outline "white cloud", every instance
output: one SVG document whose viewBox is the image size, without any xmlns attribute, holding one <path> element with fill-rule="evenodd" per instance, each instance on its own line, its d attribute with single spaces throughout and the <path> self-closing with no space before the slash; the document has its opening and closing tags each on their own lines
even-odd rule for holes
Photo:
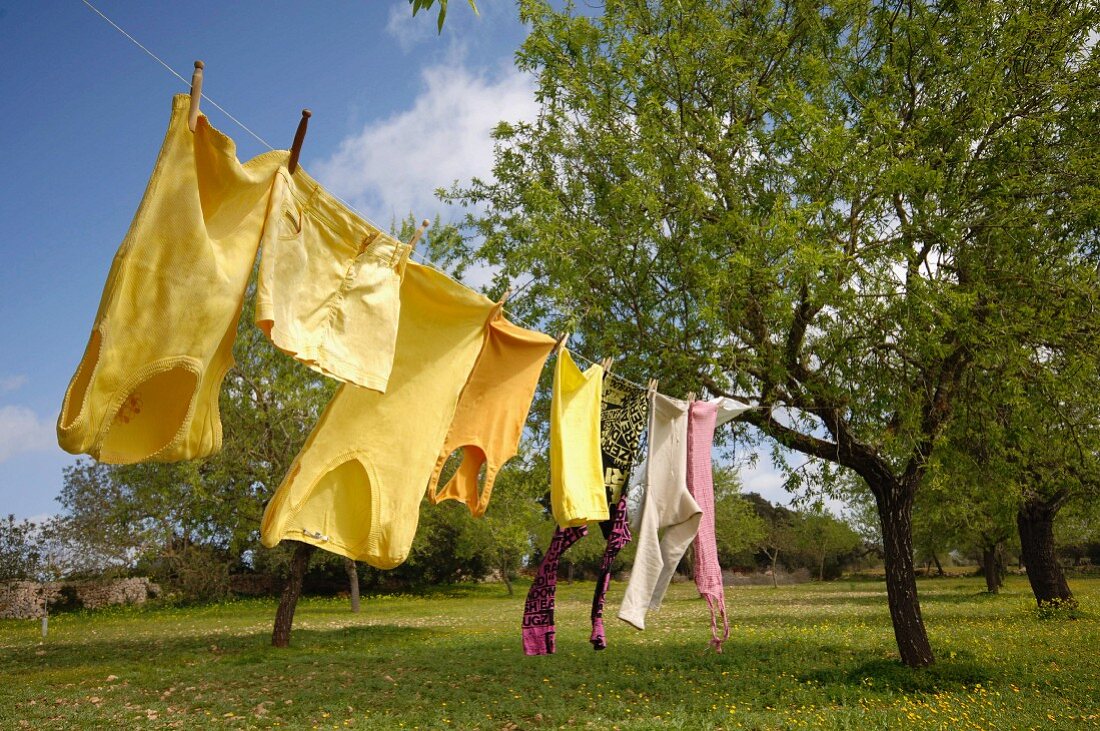
<svg viewBox="0 0 1100 731">
<path fill-rule="evenodd" d="M 386 32 L 395 39 L 402 51 L 407 53 L 418 44 L 437 35 L 437 27 L 436 20 L 438 10 L 434 7 L 419 13 L 414 19 L 410 4 L 405 0 L 397 0 L 390 7 L 386 28 Z"/>
<path fill-rule="evenodd" d="M 17 390 L 26 384 L 28 380 L 26 375 L 18 374 L 19 375 L 0 377 L 0 393 L 3 393 Z"/>
<path fill-rule="evenodd" d="M 758 460 L 755 465 L 740 467 L 740 475 L 742 486 L 742 492 L 755 492 L 771 502 L 789 506 L 794 496 L 784 488 L 785 477 L 772 465 L 768 454 L 761 451 L 758 456 Z"/>
<path fill-rule="evenodd" d="M 55 432 L 52 424 L 42 420 L 32 411 L 24 406 L 0 406 L 0 463 L 4 462 L 15 455 L 49 449 L 54 444 Z"/>
<path fill-rule="evenodd" d="M 443 206 L 434 196 L 434 190 L 475 176 L 485 178 L 492 172 L 493 142 L 489 134 L 498 122 L 533 119 L 537 112 L 532 78 L 509 67 L 494 74 L 472 71 L 459 62 L 426 68 L 422 74 L 423 88 L 408 110 L 366 124 L 362 131 L 343 140 L 335 154 L 314 166 L 318 178 L 328 187 L 387 228 L 392 219 L 402 219 L 411 212 L 416 218 L 433 217 Z"/>
<path fill-rule="evenodd" d="M 770 451 L 758 447 L 756 465 L 745 465 L 740 467 L 739 473 L 742 484 L 742 492 L 755 492 L 775 504 L 792 507 L 796 495 L 786 489 L 786 475 L 772 463 Z M 830 497 L 823 497 L 823 505 L 835 515 L 841 515 L 847 508 L 846 502 Z"/>
</svg>

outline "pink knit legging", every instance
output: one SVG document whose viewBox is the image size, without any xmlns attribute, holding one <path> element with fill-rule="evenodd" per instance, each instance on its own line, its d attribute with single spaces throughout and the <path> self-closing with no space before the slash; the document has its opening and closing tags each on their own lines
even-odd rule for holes
<svg viewBox="0 0 1100 731">
<path fill-rule="evenodd" d="M 617 504 L 610 507 L 612 525 L 604 554 L 601 560 L 591 612 L 592 632 L 590 640 L 595 650 L 605 649 L 607 645 L 602 618 L 605 601 L 611 578 L 611 568 L 618 553 L 630 542 L 631 538 L 626 507 L 625 491 Z"/>
<path fill-rule="evenodd" d="M 535 580 L 530 588 L 526 598 L 522 626 L 522 636 L 525 655 L 539 655 L 552 654 L 556 652 L 555 636 L 554 613 L 558 565 L 561 555 L 578 540 L 587 535 L 587 526 L 582 525 L 564 529 L 556 528 L 549 547 L 539 567 Z"/>
</svg>

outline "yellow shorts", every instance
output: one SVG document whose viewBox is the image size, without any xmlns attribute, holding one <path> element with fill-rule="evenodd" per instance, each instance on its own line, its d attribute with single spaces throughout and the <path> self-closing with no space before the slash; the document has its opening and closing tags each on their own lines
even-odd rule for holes
<svg viewBox="0 0 1100 731">
<path fill-rule="evenodd" d="M 299 168 L 292 176 L 282 167 L 276 176 L 263 237 L 255 322 L 278 348 L 318 372 L 343 382 L 385 392 L 390 373 L 399 318 L 401 279 L 410 248 L 372 226 L 343 205 Z"/>
<path fill-rule="evenodd" d="M 104 462 L 170 461 L 206 456 L 219 450 L 222 438 L 217 396 L 224 376 L 233 363 L 231 352 L 245 291 L 266 216 L 274 173 L 287 161 L 287 151 L 267 152 L 242 165 L 236 158 L 235 144 L 200 116 L 194 134 L 188 129 L 188 95 L 174 97 L 170 124 L 142 202 L 113 261 L 86 350 L 65 395 L 57 426 L 59 446 L 73 454 L 86 453 Z"/>
</svg>

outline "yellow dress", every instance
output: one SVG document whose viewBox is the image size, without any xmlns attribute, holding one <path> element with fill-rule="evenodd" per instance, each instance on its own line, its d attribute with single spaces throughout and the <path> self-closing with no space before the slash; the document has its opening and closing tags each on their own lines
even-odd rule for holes
<svg viewBox="0 0 1100 731">
<path fill-rule="evenodd" d="M 263 228 L 275 171 L 286 162 L 288 152 L 273 150 L 242 165 L 237 159 L 234 143 L 200 116 L 194 133 L 188 127 L 188 95 L 175 96 L 169 127 L 141 204 L 111 266 L 89 342 L 67 390 L 57 424 L 58 445 L 72 454 L 86 453 L 106 463 L 170 461 L 207 456 L 219 450 L 222 438 L 217 398 L 224 375 L 233 363 L 231 352 L 244 295 Z"/>
<path fill-rule="evenodd" d="M 562 348 L 555 367 L 551 414 L 551 503 L 554 517 L 560 528 L 582 525 L 590 521 L 604 521 L 610 518 L 604 485 L 600 439 L 600 415 L 603 369 L 596 363 L 582 374 L 567 349 Z"/>
<path fill-rule="evenodd" d="M 400 318 L 392 372 L 386 394 L 346 384 L 338 390 L 266 508 L 261 525 L 262 544 L 271 548 L 284 539 L 299 540 L 382 569 L 394 568 L 406 559 L 417 527 L 420 503 L 455 412 L 456 404 L 481 349 L 494 303 L 435 270 L 409 261 L 402 284 Z"/>
</svg>

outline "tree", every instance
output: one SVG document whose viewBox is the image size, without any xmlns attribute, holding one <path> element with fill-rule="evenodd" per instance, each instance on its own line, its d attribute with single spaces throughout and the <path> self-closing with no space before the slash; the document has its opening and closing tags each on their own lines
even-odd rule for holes
<svg viewBox="0 0 1100 731">
<path fill-rule="evenodd" d="M 350 609 L 354 613 L 360 612 L 360 588 L 357 564 L 354 560 L 344 557 L 343 563 L 349 582 Z"/>
<path fill-rule="evenodd" d="M 19 579 L 36 579 L 43 560 L 37 541 L 38 525 L 26 519 L 17 521 L 12 513 L 4 520 L 0 520 L 0 581 Z"/>
<path fill-rule="evenodd" d="M 762 529 L 759 533 L 755 546 L 764 553 L 768 560 L 774 587 L 778 588 L 777 571 L 780 554 L 787 554 L 797 549 L 797 533 L 796 529 L 800 516 L 795 512 L 780 505 L 774 505 L 758 494 L 750 492 L 744 495 L 744 500 L 751 505 L 754 512 L 760 520 Z"/>
<path fill-rule="evenodd" d="M 882 530 L 889 606 L 901 660 L 912 667 L 934 661 L 916 596 L 910 513 L 931 456 L 960 399 L 960 383 L 972 367 L 994 361 L 1007 343 L 1036 342 L 1069 302 L 1059 284 L 1081 267 L 1082 229 L 1095 226 L 1096 148 L 1091 142 L 1098 54 L 1086 44 L 1098 18 L 1095 5 L 1073 1 L 1037 8 L 1018 2 L 932 4 L 916 0 L 819 6 L 794 0 L 749 4 L 696 0 L 668 3 L 610 0 L 597 18 L 535 0 L 524 0 L 520 15 L 532 29 L 517 56 L 519 67 L 536 75 L 541 112 L 536 122 L 500 124 L 494 181 L 475 180 L 450 197 L 477 210 L 467 223 L 482 242 L 475 255 L 528 283 L 516 307 L 553 330 L 569 328 L 591 351 L 620 353 L 617 370 L 638 380 L 659 372 L 663 389 L 681 393 L 702 388 L 762 405 L 740 417 L 785 448 L 856 471 L 873 494 Z"/>
<path fill-rule="evenodd" d="M 1018 497 L 1010 474 L 999 470 L 982 451 L 976 435 L 962 436 L 967 420 L 964 416 L 953 422 L 946 439 L 947 443 L 934 458 L 915 505 L 914 532 L 919 539 L 918 546 L 933 547 L 941 551 L 952 548 L 976 552 L 979 557 L 988 592 L 994 594 L 999 592 L 1006 572 L 1004 557 L 1005 545 L 1015 534 L 1015 519 Z"/>
<path fill-rule="evenodd" d="M 545 520 L 544 508 L 535 498 L 545 492 L 548 474 L 545 468 L 545 460 L 541 460 L 543 469 L 533 468 L 520 458 L 508 463 L 498 474 L 489 506 L 482 518 L 472 518 L 464 506 L 458 507 L 462 514 L 462 524 L 458 545 L 458 556 L 468 559 L 479 557 L 498 574 L 504 583 L 509 596 L 513 594 L 512 582 L 521 566 L 524 558 L 531 553 L 533 535 L 537 530 L 537 526 Z"/>
<path fill-rule="evenodd" d="M 795 540 L 800 549 L 812 555 L 818 571 L 818 580 L 823 582 L 826 559 L 848 553 L 856 549 L 861 543 L 859 535 L 848 525 L 835 517 L 825 508 L 803 512 L 795 528 L 796 533 Z"/>
<path fill-rule="evenodd" d="M 757 513 L 752 504 L 741 495 L 738 477 L 735 471 L 727 467 L 716 466 L 714 470 L 715 505 L 715 526 L 718 555 L 720 565 L 728 567 L 737 563 L 738 558 L 758 546 L 764 538 L 766 530 L 765 522 Z"/>
<path fill-rule="evenodd" d="M 1052 401 L 1059 415 L 1049 421 L 1036 424 L 1033 415 L 1016 411 L 1011 415 L 1013 432 L 1008 444 L 1012 461 L 1021 471 L 1021 499 L 1016 516 L 1021 548 L 1021 556 L 1038 606 L 1077 606 L 1056 556 L 1054 521 L 1063 507 L 1075 501 L 1093 501 L 1100 497 L 1100 408 L 1096 400 L 1098 380 L 1093 380 L 1086 398 L 1081 402 Z"/>
</svg>

